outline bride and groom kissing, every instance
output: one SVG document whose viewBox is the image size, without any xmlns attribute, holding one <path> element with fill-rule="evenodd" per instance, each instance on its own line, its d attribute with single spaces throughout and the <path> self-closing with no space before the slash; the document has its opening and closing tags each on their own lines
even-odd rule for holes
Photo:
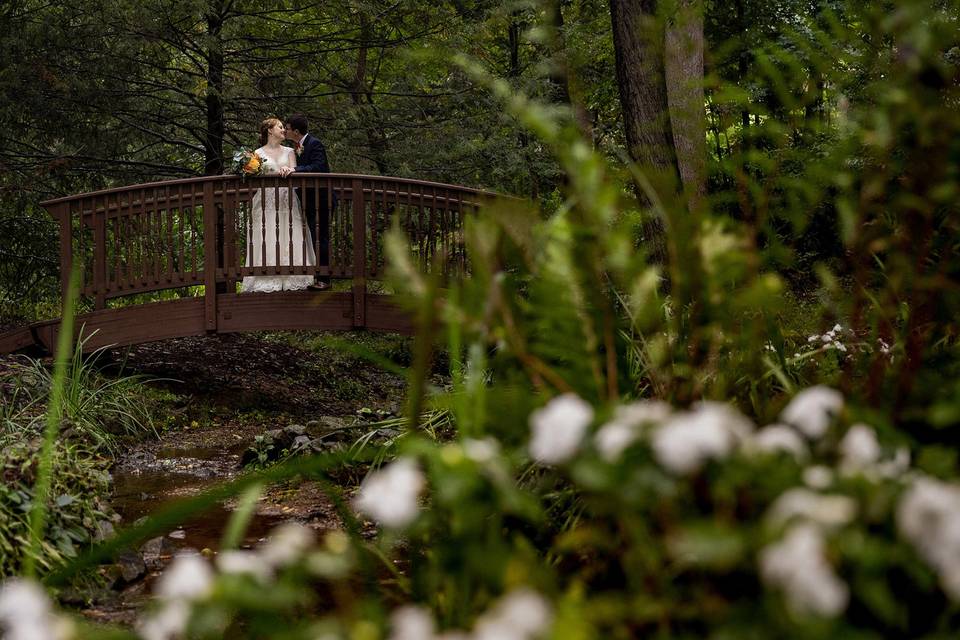
<svg viewBox="0 0 960 640">
<path fill-rule="evenodd" d="M 289 187 L 268 187 L 254 191 L 247 242 L 246 266 L 317 266 L 317 258 L 314 247 L 318 245 L 320 266 L 329 266 L 329 209 L 326 190 L 322 188 L 318 195 L 315 188 L 295 189 L 292 195 Z M 295 173 L 330 173 L 324 145 L 310 133 L 307 117 L 297 113 L 283 121 L 276 118 L 267 118 L 261 122 L 259 130 L 259 148 L 254 152 L 264 159 L 263 175 L 286 178 Z M 322 290 L 329 288 L 329 276 L 297 275 L 245 276 L 242 283 L 242 292 L 268 292 L 305 289 Z M 319 243 L 314 244 L 313 235 L 319 228 Z M 283 145 L 287 140 L 293 147 Z"/>
</svg>

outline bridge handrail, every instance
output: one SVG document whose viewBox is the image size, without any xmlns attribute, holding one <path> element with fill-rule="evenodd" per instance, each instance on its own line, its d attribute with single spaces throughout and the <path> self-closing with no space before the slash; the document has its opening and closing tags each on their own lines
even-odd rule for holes
<svg viewBox="0 0 960 640">
<path fill-rule="evenodd" d="M 398 216 L 423 269 L 441 269 L 445 277 L 466 271 L 466 255 L 463 245 L 463 218 L 496 198 L 514 198 L 470 187 L 400 177 L 323 173 L 296 173 L 285 179 L 275 175 L 241 179 L 236 175 L 204 176 L 130 185 L 46 200 L 41 204 L 60 221 L 61 283 L 65 294 L 73 264 L 81 265 L 82 293 L 93 298 L 94 309 L 104 309 L 109 298 L 195 285 L 204 285 L 206 329 L 216 331 L 218 294 L 235 292 L 239 280 L 246 276 L 315 275 L 352 280 L 354 326 L 364 326 L 367 278 L 376 277 L 383 260 L 382 236 L 391 217 Z M 256 192 L 292 199 L 295 189 L 303 210 L 310 208 L 318 212 L 310 227 L 302 217 L 302 239 L 295 244 L 292 217 L 274 227 L 253 211 L 251 199 Z M 291 257 L 282 264 L 267 264 L 268 246 L 277 257 L 286 249 Z M 315 265 L 304 264 L 309 243 L 318 259 Z"/>
<path fill-rule="evenodd" d="M 164 187 L 211 182 L 221 182 L 239 179 L 238 175 L 231 174 L 210 176 L 199 176 L 127 185 L 44 200 L 39 204 L 48 210 L 53 206 L 86 198 L 108 196 L 141 189 Z M 324 178 L 374 180 L 383 180 L 417 186 L 448 189 L 470 193 L 489 198 L 514 198 L 507 195 L 467 186 L 391 176 L 337 173 L 298 173 L 294 174 L 296 178 Z M 277 178 L 277 176 L 258 176 L 245 179 L 250 180 Z"/>
</svg>

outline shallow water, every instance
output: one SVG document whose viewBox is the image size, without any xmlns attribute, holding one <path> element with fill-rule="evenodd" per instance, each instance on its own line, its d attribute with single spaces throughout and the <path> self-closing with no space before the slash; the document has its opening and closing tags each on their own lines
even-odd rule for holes
<svg viewBox="0 0 960 640">
<path fill-rule="evenodd" d="M 166 446 L 153 453 L 141 451 L 120 462 L 113 473 L 114 494 L 110 504 L 124 518 L 120 526 L 128 526 L 179 499 L 196 495 L 217 484 L 235 477 L 239 471 L 239 461 L 245 446 L 239 445 L 232 447 L 186 447 Z M 232 511 L 223 504 L 217 504 L 186 521 L 176 523 L 167 533 L 177 547 L 216 550 Z M 285 518 L 253 514 L 241 546 L 252 546 Z"/>
</svg>

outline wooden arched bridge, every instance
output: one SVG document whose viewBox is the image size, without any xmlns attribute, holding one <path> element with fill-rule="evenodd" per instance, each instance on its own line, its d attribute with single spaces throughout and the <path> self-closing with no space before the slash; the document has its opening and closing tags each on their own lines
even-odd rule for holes
<svg viewBox="0 0 960 640">
<path fill-rule="evenodd" d="M 445 277 L 460 277 L 466 268 L 463 234 L 464 219 L 492 200 L 494 194 L 460 186 L 389 177 L 336 174 L 296 174 L 290 178 L 214 176 L 141 184 L 56 199 L 41 203 L 58 220 L 62 286 L 65 295 L 74 263 L 81 274 L 80 293 L 92 310 L 76 315 L 76 327 L 84 331 L 86 349 L 214 333 L 289 329 L 343 330 L 356 328 L 408 332 L 412 321 L 392 296 L 367 290 L 369 282 L 381 277 L 385 264 L 383 234 L 397 218 L 423 271 L 441 270 Z M 321 255 L 321 224 L 327 223 L 329 241 L 328 264 L 251 264 L 252 224 L 263 224 L 263 216 L 251 216 L 252 199 L 257 190 L 273 191 L 275 198 L 311 198 L 319 214 L 309 234 L 301 234 L 314 244 L 315 255 Z M 315 275 L 350 283 L 350 287 L 335 286 L 329 291 L 237 292 L 244 276 Z M 0 334 L 0 352 L 5 353 L 37 346 L 52 352 L 60 323 L 56 318 Z M 290 255 L 305 254 L 290 242 Z M 278 242 L 272 255 L 281 255 Z"/>
</svg>

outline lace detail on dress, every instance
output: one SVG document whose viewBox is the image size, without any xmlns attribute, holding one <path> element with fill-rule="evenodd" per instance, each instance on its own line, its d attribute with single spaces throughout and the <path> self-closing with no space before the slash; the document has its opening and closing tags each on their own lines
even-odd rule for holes
<svg viewBox="0 0 960 640">
<path fill-rule="evenodd" d="M 299 199 L 295 191 L 288 187 L 265 187 L 255 192 L 251 202 L 247 240 L 246 266 L 286 266 L 317 265 L 311 235 L 307 228 Z M 315 279 L 310 275 L 282 276 L 244 276 L 241 291 L 248 292 L 270 292 L 306 289 Z M 280 172 L 277 164 L 268 160 L 264 167 L 266 175 Z"/>
</svg>

